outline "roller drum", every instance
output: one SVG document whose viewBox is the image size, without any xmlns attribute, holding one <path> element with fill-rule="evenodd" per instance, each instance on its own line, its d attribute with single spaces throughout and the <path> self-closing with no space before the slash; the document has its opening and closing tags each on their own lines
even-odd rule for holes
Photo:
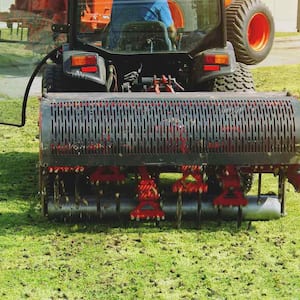
<svg viewBox="0 0 300 300">
<path fill-rule="evenodd" d="M 165 93 L 158 94 L 152 93 L 68 93 L 46 94 L 41 101 L 41 141 L 40 148 L 42 166 L 97 166 L 114 165 L 123 166 L 154 165 L 163 166 L 212 164 L 217 165 L 232 164 L 236 165 L 277 164 L 299 164 L 300 118 L 300 105 L 298 100 L 282 94 L 242 93 L 183 93 L 179 94 Z"/>
<path fill-rule="evenodd" d="M 82 217 L 86 216 L 91 217 L 95 217 L 114 220 L 118 217 L 123 217 L 128 218 L 129 214 L 135 207 L 137 203 L 134 199 L 126 197 L 121 197 L 119 208 L 116 202 L 109 198 L 102 198 L 100 204 L 92 197 L 87 197 L 87 201 L 88 205 L 82 204 L 78 205 L 71 200 L 69 203 L 57 204 L 50 199 L 48 205 L 48 216 L 53 218 L 58 217 Z M 256 196 L 247 196 L 248 205 L 242 208 L 242 219 L 246 221 L 266 221 L 280 218 L 281 214 L 281 207 L 278 198 L 274 196 L 262 195 L 258 201 Z M 213 206 L 211 201 L 203 201 L 201 205 L 201 219 L 217 220 L 220 217 L 226 220 L 236 220 L 238 212 L 238 207 L 224 207 L 220 209 Z M 183 219 L 197 219 L 197 208 L 198 204 L 197 199 L 190 197 L 185 197 L 183 201 L 182 211 Z M 166 215 L 166 220 L 174 220 L 176 215 L 176 199 L 174 198 L 165 199 L 162 203 L 162 208 Z"/>
</svg>

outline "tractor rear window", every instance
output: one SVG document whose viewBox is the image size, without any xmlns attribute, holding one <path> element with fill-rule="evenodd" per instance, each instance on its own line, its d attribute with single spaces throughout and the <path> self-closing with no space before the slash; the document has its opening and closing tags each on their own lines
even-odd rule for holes
<svg viewBox="0 0 300 300">
<path fill-rule="evenodd" d="M 80 20 L 79 37 L 82 41 L 94 44 L 109 51 L 122 53 L 179 51 L 188 52 L 192 50 L 199 45 L 205 36 L 219 24 L 220 14 L 219 0 L 94 0 L 79 2 Z"/>
</svg>

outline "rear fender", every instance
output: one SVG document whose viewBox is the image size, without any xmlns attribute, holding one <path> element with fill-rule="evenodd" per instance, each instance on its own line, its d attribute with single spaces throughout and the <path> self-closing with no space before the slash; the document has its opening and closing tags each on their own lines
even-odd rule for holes
<svg viewBox="0 0 300 300">
<path fill-rule="evenodd" d="M 101 85 L 105 85 L 106 81 L 106 69 L 104 60 L 98 53 L 73 50 L 63 51 L 63 71 L 66 75 L 75 79 L 79 79 L 84 80 L 91 81 Z M 72 57 L 95 57 L 95 64 L 86 63 L 74 65 L 72 65 Z"/>
<path fill-rule="evenodd" d="M 193 82 L 199 84 L 215 78 L 219 76 L 222 76 L 231 74 L 235 71 L 236 67 L 236 59 L 233 47 L 231 43 L 227 41 L 227 46 L 224 48 L 219 48 L 209 49 L 202 52 L 195 56 L 194 61 L 192 73 L 193 73 Z M 218 64 L 216 63 L 207 65 L 205 62 L 205 57 L 210 55 L 223 55 L 228 56 L 228 63 L 224 64 Z M 205 66 L 208 66 L 217 69 L 215 70 L 205 70 Z"/>
</svg>

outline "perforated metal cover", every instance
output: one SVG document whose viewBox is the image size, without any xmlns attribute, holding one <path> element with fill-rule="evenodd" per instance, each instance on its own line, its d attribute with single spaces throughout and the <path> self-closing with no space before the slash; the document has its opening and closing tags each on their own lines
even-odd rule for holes
<svg viewBox="0 0 300 300">
<path fill-rule="evenodd" d="M 122 94 L 90 94 L 86 95 L 70 94 L 52 94 L 42 100 L 41 108 L 42 116 L 42 128 L 41 132 L 42 146 L 42 151 L 46 160 L 64 161 L 74 165 L 76 160 L 86 160 L 92 164 L 114 164 L 135 165 L 141 163 L 175 164 L 180 163 L 222 163 L 221 160 L 243 161 L 247 163 L 258 162 L 262 159 L 274 160 L 290 160 L 296 153 L 296 139 L 295 106 L 300 106 L 295 99 L 281 95 L 271 94 L 267 95 L 263 94 L 191 93 L 176 94 L 126 93 Z M 246 155 L 251 157 L 248 162 Z"/>
</svg>

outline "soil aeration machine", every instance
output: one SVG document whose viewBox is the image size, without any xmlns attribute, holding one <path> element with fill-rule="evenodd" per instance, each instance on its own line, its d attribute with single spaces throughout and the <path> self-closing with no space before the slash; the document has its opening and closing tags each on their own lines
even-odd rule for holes
<svg viewBox="0 0 300 300">
<path fill-rule="evenodd" d="M 51 217 L 73 217 L 92 216 L 102 218 L 116 218 L 123 217 L 133 220 L 154 220 L 175 219 L 179 227 L 183 219 L 193 219 L 199 222 L 203 219 L 237 219 L 239 224 L 244 220 L 267 220 L 278 218 L 284 214 L 284 193 L 286 179 L 299 191 L 300 185 L 299 165 L 300 135 L 300 104 L 297 99 L 285 94 L 255 92 L 252 76 L 246 65 L 237 61 L 233 45 L 227 41 L 225 3 L 221 0 L 172 0 L 169 4 L 177 31 L 175 43 L 170 40 L 167 27 L 160 21 L 133 21 L 122 25 L 117 43 L 112 41 L 114 16 L 111 12 L 111 1 L 107 1 L 107 8 L 98 18 L 95 26 L 90 26 L 96 20 L 86 20 L 93 10 L 87 1 L 72 0 L 68 4 L 68 24 L 57 24 L 52 27 L 55 34 L 68 33 L 68 42 L 50 53 L 43 62 L 49 61 L 44 69 L 43 84 L 43 94 L 40 104 L 40 189 L 44 215 Z M 262 177 L 263 173 L 271 173 L 278 177 L 278 196 L 261 194 Z M 258 191 L 256 196 L 247 196 L 253 176 L 258 173 Z M 128 1 L 128 7 L 123 10 L 123 14 L 130 14 L 131 6 L 136 1 Z M 105 0 L 100 0 L 103 8 L 106 4 Z"/>
</svg>

